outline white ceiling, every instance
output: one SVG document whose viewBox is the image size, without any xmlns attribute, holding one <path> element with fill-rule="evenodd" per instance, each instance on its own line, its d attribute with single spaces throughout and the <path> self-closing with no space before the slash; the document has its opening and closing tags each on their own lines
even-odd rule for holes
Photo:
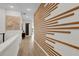
<svg viewBox="0 0 79 59">
<path fill-rule="evenodd" d="M 22 12 L 22 14 L 26 14 L 27 15 L 26 18 L 29 19 L 33 19 L 34 18 L 34 14 L 37 9 L 38 8 L 40 4 L 38 3 L 0 3 L 0 8 L 2 8 L 8 10 L 14 10 Z M 10 6 L 14 6 L 14 8 L 10 8 Z M 30 8 L 30 11 L 27 11 L 27 8 L 29 10 Z"/>
</svg>

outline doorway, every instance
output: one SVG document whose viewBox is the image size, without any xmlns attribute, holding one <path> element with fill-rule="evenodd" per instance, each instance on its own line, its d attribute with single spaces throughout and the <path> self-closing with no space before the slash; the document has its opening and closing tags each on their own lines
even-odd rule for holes
<svg viewBox="0 0 79 59">
<path fill-rule="evenodd" d="M 25 26 L 25 31 L 26 35 L 29 35 L 29 23 L 26 23 Z"/>
</svg>

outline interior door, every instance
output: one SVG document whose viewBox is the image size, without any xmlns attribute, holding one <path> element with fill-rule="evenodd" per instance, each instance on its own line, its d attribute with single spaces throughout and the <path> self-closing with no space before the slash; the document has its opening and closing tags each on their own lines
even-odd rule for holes
<svg viewBox="0 0 79 59">
<path fill-rule="evenodd" d="M 29 35 L 29 23 L 26 23 L 25 26 L 26 31 L 26 35 Z"/>
</svg>

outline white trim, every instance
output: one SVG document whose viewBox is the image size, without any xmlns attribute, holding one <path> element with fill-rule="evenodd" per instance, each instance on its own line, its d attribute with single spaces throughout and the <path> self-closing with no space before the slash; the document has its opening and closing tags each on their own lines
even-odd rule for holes
<svg viewBox="0 0 79 59">
<path fill-rule="evenodd" d="M 34 39 L 34 41 L 38 46 L 46 55 L 47 56 L 49 56 L 48 53 L 37 43 Z"/>
</svg>

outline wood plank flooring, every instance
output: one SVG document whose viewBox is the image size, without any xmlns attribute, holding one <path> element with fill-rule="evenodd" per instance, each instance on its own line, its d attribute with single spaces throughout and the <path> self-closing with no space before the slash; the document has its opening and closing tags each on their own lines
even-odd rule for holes
<svg viewBox="0 0 79 59">
<path fill-rule="evenodd" d="M 33 55 L 32 52 L 33 44 L 32 37 L 28 37 L 30 36 L 26 37 L 26 38 L 22 40 L 18 54 L 18 56 L 32 56 Z"/>
</svg>

